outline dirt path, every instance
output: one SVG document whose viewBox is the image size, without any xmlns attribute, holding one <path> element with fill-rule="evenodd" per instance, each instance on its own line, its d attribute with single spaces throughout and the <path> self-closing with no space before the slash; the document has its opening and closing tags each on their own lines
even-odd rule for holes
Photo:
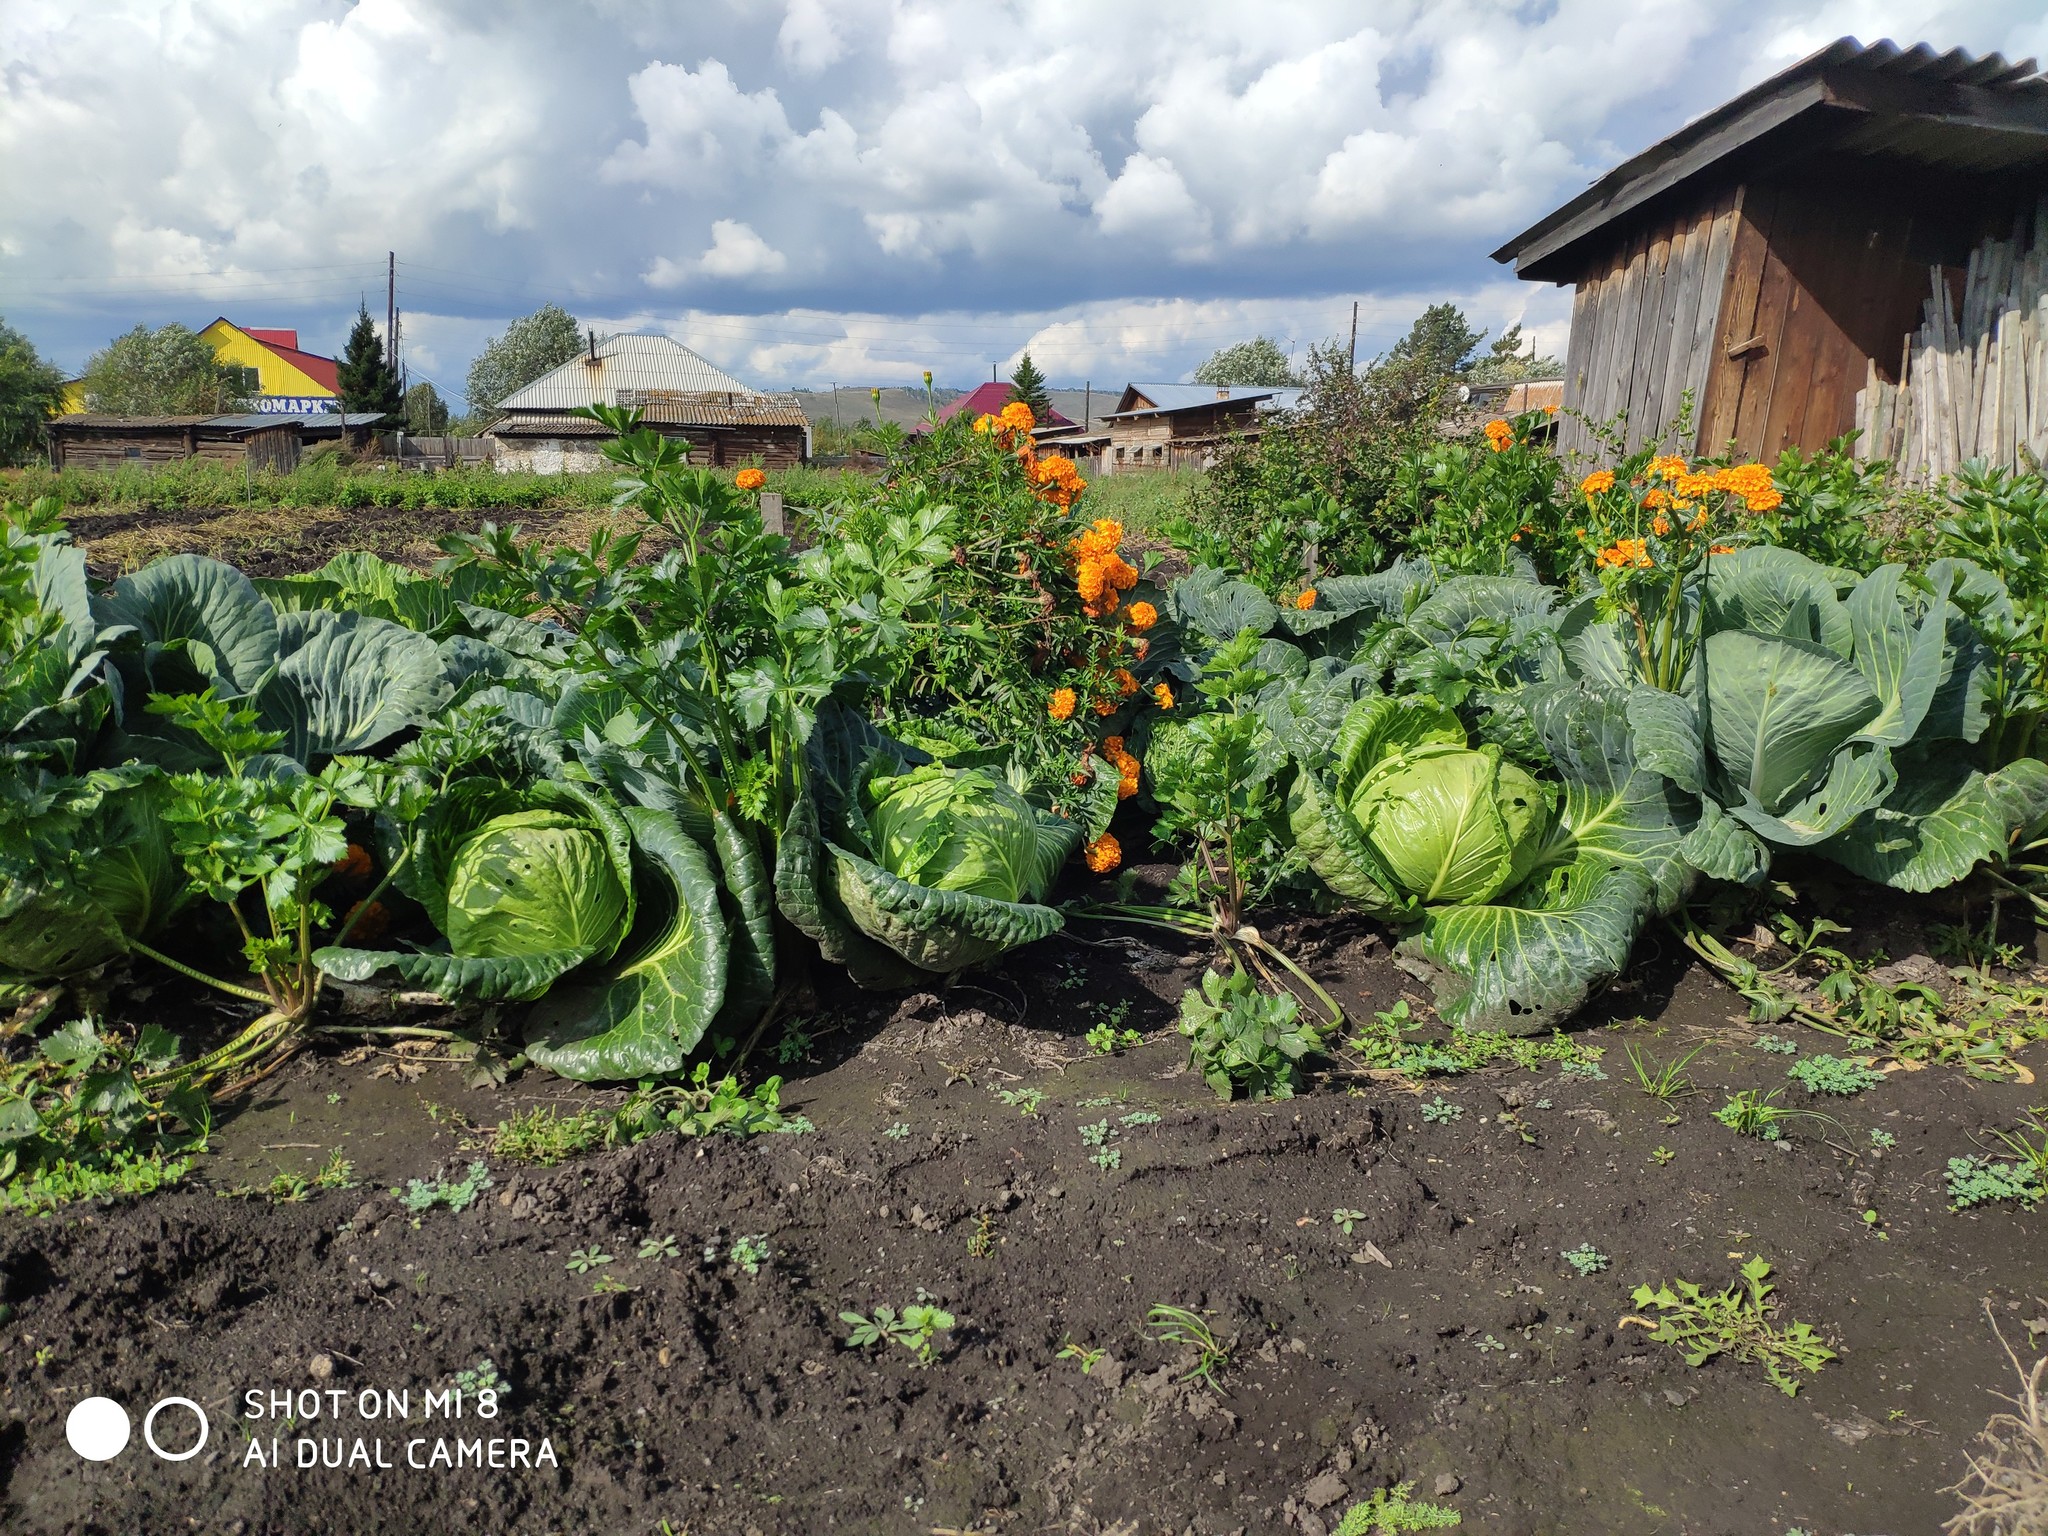
<svg viewBox="0 0 2048 1536">
<path fill-rule="evenodd" d="M 1726 1087 L 1782 1084 L 1785 1058 L 1757 1051 L 1736 999 L 1702 975 L 1650 964 L 1584 1039 L 1605 1049 L 1604 1078 L 1501 1070 L 1446 1081 L 1419 1097 L 1394 1084 L 1333 1078 L 1291 1103 L 1218 1105 L 1165 1031 L 1193 959 L 1143 946 L 1052 941 L 946 996 L 835 997 L 785 1095 L 818 1129 L 746 1142 L 660 1139 L 542 1171 L 491 1157 L 464 1129 L 542 1097 L 578 1103 L 583 1091 L 536 1077 L 503 1094 L 465 1089 L 449 1067 L 409 1082 L 326 1060 L 293 1067 L 224 1132 L 203 1177 L 225 1187 L 350 1156 L 361 1187 L 281 1204 L 190 1188 L 127 1207 L 0 1221 L 0 1274 L 13 1315 L 0 1344 L 0 1526 L 19 1532 L 660 1532 L 773 1536 L 815 1532 L 1324 1533 L 1351 1500 L 1400 1477 L 1486 1533 L 1932 1532 L 1949 1512 L 1962 1449 L 2009 1385 L 1984 1306 L 2024 1345 L 2029 1318 L 2048 1328 L 2042 1215 L 1944 1209 L 1943 1165 L 2041 1093 L 1934 1070 L 1899 1075 L 1775 1146 L 1737 1138 L 1710 1117 Z M 1723 1358 L 1697 1370 L 1623 1321 L 1632 1286 L 1684 1277 L 1718 1288 L 1754 1253 L 1772 1262 L 1784 1311 L 1832 1339 L 1842 1356 L 1785 1397 L 1755 1367 Z M 837 1314 L 916 1302 L 922 1290 L 956 1316 L 927 1370 L 905 1348 L 852 1352 Z M 1403 983 L 1363 928 L 1336 925 L 1322 955 L 1347 1004 L 1390 1005 Z M 1230 1357 L 1211 1392 L 1143 1324 L 1157 1302 L 1205 1313 Z M 65 1414 L 95 1392 L 137 1410 L 137 1444 L 100 1466 L 65 1447 Z M 199 1457 L 172 1464 L 141 1448 L 139 1411 L 170 1393 L 202 1403 L 213 1433 Z M 407 1214 L 390 1186 L 485 1155 L 496 1181 L 472 1209 Z M 1628 1080 L 1624 1040 L 1667 1060 L 1706 1041 L 1675 1122 Z M 424 1395 L 489 1359 L 508 1394 L 497 1418 L 424 1419 Z M 245 1418 L 246 1396 L 346 1388 L 342 1417 Z M 1078 1035 L 1120 998 L 1149 1043 L 1113 1059 L 1090 1056 Z M 296 1468 L 299 1438 L 378 1452 L 391 1467 Z M 555 1466 L 404 1465 L 491 1444 Z M 409 1420 L 361 1418 L 363 1392 L 410 1392 Z M 730 1256 L 735 1239 L 759 1235 L 771 1254 L 752 1275 Z M 191 1420 L 172 1408 L 157 1429 L 168 1450 L 191 1443 Z M 1586 1243 L 1611 1264 L 1581 1277 L 1560 1256 Z M 1104 1352 L 1087 1373 L 1065 1346 Z M 1000 1093 L 1042 1092 L 1031 1114 Z"/>
</svg>

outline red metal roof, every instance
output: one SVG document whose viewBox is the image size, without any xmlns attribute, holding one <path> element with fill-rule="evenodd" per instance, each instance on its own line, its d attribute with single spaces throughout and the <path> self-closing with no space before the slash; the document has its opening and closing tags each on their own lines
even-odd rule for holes
<svg viewBox="0 0 2048 1536">
<path fill-rule="evenodd" d="M 1014 387 L 1008 382 L 991 381 L 980 385 L 970 393 L 953 401 L 938 412 L 939 419 L 944 420 L 964 412 L 973 417 L 998 414 L 1014 397 Z M 1075 425 L 1057 409 L 1049 408 L 1047 414 L 1036 423 L 1040 426 Z"/>
<path fill-rule="evenodd" d="M 299 350 L 298 334 L 295 329 L 282 329 L 243 327 L 244 332 L 251 337 L 270 346 L 293 350 Z"/>
</svg>

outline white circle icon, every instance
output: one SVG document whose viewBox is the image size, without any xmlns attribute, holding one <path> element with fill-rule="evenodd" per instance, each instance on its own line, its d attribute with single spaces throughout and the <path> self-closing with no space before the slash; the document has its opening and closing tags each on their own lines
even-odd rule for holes
<svg viewBox="0 0 2048 1536">
<path fill-rule="evenodd" d="M 131 1436 L 131 1420 L 122 1405 L 107 1397 L 95 1396 L 83 1399 L 72 1408 L 66 1420 L 66 1436 L 71 1447 L 81 1458 L 95 1462 L 110 1461 L 125 1448 Z"/>
<path fill-rule="evenodd" d="M 152 1406 L 144 1421 L 143 1437 L 150 1450 L 160 1458 L 171 1462 L 181 1462 L 197 1456 L 207 1443 L 210 1431 L 209 1420 L 200 1405 L 188 1398 L 174 1396 L 162 1399 Z M 167 1451 L 158 1444 L 153 1433 L 154 1424 L 159 1414 L 167 1407 L 179 1406 L 190 1410 L 198 1422 L 198 1438 L 189 1449 L 177 1452 Z M 123 1415 L 123 1440 L 126 1440 L 126 1419 Z"/>
</svg>

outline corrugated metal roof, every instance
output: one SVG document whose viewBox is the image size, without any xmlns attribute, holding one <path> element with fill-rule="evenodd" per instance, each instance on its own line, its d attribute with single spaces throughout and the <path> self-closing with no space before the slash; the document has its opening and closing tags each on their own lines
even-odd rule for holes
<svg viewBox="0 0 2048 1536">
<path fill-rule="evenodd" d="M 707 429 L 726 429 L 767 426 L 807 429 L 810 422 L 800 406 L 787 397 L 735 397 L 730 404 L 723 395 L 713 398 L 694 397 L 625 403 L 639 407 L 642 421 L 649 425 Z M 487 430 L 498 436 L 611 436 L 609 429 L 597 422 L 564 412 L 520 411 L 506 414 Z"/>
<path fill-rule="evenodd" d="M 99 429 L 132 429 L 136 430 L 179 429 L 204 425 L 216 418 L 205 415 L 173 415 L 129 416 L 91 412 L 65 414 L 52 419 L 51 425 Z"/>
<path fill-rule="evenodd" d="M 1126 386 L 1123 398 L 1150 401 L 1150 405 L 1138 405 L 1104 414 L 1101 419 L 1110 420 L 1183 410 L 1227 402 L 1261 402 L 1261 410 L 1295 409 L 1304 393 L 1303 389 L 1241 385 L 1222 386 L 1202 384 L 1161 383 L 1134 383 Z"/>
<path fill-rule="evenodd" d="M 1993 169 L 2048 157 L 2048 82 L 2031 58 L 2014 63 L 1995 53 L 1979 59 L 1958 48 L 1940 53 L 1924 43 L 1905 50 L 1887 39 L 1867 46 L 1844 37 L 1691 121 L 1612 170 L 1493 253 L 1495 261 L 1514 261 L 1522 275 L 1546 278 L 1555 275 L 1538 267 L 1589 233 L 1794 122 L 1828 124 L 1830 135 L 1815 142 L 1866 153 L 1889 152 L 1930 165 Z M 1918 89 L 1889 97 L 1857 82 L 1890 81 Z M 1903 135 L 1886 125 L 1909 124 Z"/>
<path fill-rule="evenodd" d="M 72 413 L 53 418 L 51 425 L 94 429 L 165 430 L 199 428 L 228 433 L 239 433 L 281 426 L 338 428 L 345 418 L 338 412 L 293 414 L 245 413 L 209 416 L 195 415 L 124 416 L 101 413 Z M 349 427 L 365 427 L 384 418 L 378 412 L 347 413 L 345 420 Z"/>
<path fill-rule="evenodd" d="M 497 403 L 497 410 L 564 410 L 596 404 L 617 404 L 620 390 L 756 393 L 750 387 L 674 339 L 664 335 L 630 333 L 599 339 L 595 347 L 597 363 L 591 364 L 589 348 Z"/>
</svg>

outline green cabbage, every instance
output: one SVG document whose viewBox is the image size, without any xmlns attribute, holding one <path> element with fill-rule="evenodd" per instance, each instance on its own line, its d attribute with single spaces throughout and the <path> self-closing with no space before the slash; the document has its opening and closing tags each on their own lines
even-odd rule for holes
<svg viewBox="0 0 2048 1536">
<path fill-rule="evenodd" d="M 1374 765 L 1352 792 L 1348 808 L 1402 891 L 1430 905 L 1482 903 L 1523 880 L 1542 851 L 1550 813 L 1541 786 L 1524 769 L 1502 760 L 1497 748 L 1468 749 L 1443 743 L 1425 743 L 1405 752 L 1396 752 Z"/>
<path fill-rule="evenodd" d="M 871 847 L 877 862 L 903 880 L 932 889 L 957 891 L 1011 903 L 1042 897 L 1042 886 L 1036 875 L 1037 817 L 1028 803 L 1005 781 L 979 769 L 952 770 L 933 764 L 869 781 L 867 816 Z"/>
<path fill-rule="evenodd" d="M 528 810 L 495 817 L 462 842 L 449 870 L 446 932 L 451 951 L 460 957 L 511 958 L 538 952 L 577 950 L 601 957 L 617 949 L 628 907 L 628 893 L 614 867 L 602 836 L 585 820 L 552 810 Z"/>
</svg>

